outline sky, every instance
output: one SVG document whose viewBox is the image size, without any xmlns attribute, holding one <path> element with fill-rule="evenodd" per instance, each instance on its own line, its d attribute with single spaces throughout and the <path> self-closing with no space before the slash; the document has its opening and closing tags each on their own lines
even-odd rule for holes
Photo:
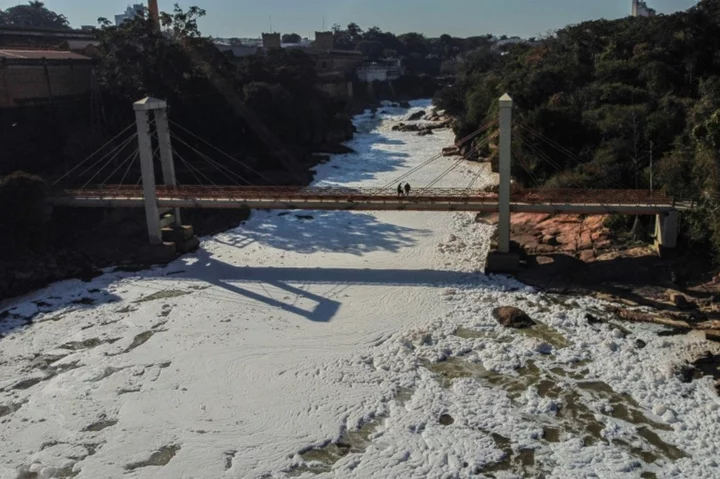
<svg viewBox="0 0 720 479">
<path fill-rule="evenodd" d="M 185 8 L 196 5 L 207 10 L 207 16 L 200 21 L 202 34 L 219 37 L 254 37 L 271 30 L 282 33 L 298 33 L 311 38 L 316 30 L 328 29 L 335 23 L 343 25 L 354 22 L 366 29 L 373 26 L 396 33 L 415 31 L 434 37 L 444 33 L 464 37 L 489 33 L 526 37 L 535 36 L 573 23 L 600 18 L 614 19 L 629 15 L 632 0 L 159 0 L 160 10 L 171 11 L 174 2 Z M 97 17 L 106 17 L 112 20 L 114 15 L 123 12 L 133 0 L 44 0 L 47 7 L 66 16 L 74 27 L 82 25 L 97 25 Z M 689 8 L 695 4 L 697 0 L 649 0 L 648 4 L 661 13 L 671 13 Z M 18 0 L 0 0 L 0 10 L 18 4 Z M 139 4 L 147 0 L 134 0 Z"/>
</svg>

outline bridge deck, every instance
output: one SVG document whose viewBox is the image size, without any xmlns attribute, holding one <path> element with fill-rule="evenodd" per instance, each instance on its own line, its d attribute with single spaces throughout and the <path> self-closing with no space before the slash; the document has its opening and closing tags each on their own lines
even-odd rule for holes
<svg viewBox="0 0 720 479">
<path fill-rule="evenodd" d="M 162 207 L 203 208 L 297 209 L 310 210 L 367 210 L 450 211 L 473 211 L 492 212 L 498 210 L 498 194 L 477 190 L 437 188 L 414 191 L 407 197 L 398 197 L 392 190 L 372 188 L 321 187 L 172 187 L 158 186 L 157 191 L 158 205 Z M 511 209 L 515 212 L 561 212 L 591 214 L 599 213 L 656 214 L 679 208 L 673 198 L 661 193 L 644 190 L 528 190 L 515 191 L 512 195 Z M 141 187 L 107 186 L 85 190 L 67 190 L 51 195 L 51 204 L 61 206 L 88 207 L 143 207 L 143 195 Z"/>
</svg>

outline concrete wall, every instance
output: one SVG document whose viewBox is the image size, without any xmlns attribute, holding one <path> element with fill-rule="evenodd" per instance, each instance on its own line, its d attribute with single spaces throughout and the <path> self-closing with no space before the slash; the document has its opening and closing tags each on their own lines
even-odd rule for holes
<svg viewBox="0 0 720 479">
<path fill-rule="evenodd" d="M 79 64 L 50 65 L 46 67 L 39 63 L 35 65 L 0 65 L 0 108 L 12 108 L 30 104 L 39 104 L 50 103 L 52 99 L 61 99 L 65 97 L 74 97 L 89 93 L 91 86 L 91 74 L 93 66 L 89 63 Z"/>
</svg>

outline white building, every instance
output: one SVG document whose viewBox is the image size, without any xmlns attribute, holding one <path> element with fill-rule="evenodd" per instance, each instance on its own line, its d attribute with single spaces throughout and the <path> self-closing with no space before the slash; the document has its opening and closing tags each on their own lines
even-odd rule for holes
<svg viewBox="0 0 720 479">
<path fill-rule="evenodd" d="M 145 10 L 145 6 L 142 4 L 133 4 L 128 6 L 124 14 L 115 15 L 115 25 L 119 26 L 125 21 L 133 18 L 138 15 L 142 15 Z"/>
<path fill-rule="evenodd" d="M 397 80 L 403 75 L 403 71 L 400 60 L 384 60 L 386 61 L 374 62 L 367 62 L 362 64 L 357 70 L 357 75 L 360 81 L 367 82 Z"/>
<path fill-rule="evenodd" d="M 637 17 L 651 17 L 656 15 L 656 11 L 648 6 L 644 0 L 632 0 L 632 16 Z"/>
</svg>

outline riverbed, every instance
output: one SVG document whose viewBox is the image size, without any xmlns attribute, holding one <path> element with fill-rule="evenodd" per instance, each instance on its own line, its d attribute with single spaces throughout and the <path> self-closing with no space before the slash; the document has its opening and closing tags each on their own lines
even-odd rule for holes
<svg viewBox="0 0 720 479">
<path fill-rule="evenodd" d="M 245 225 L 202 241 L 200 250 L 168 265 L 136 273 L 110 271 L 88 283 L 66 280 L 0 307 L 0 477 L 155 478 L 192 478 L 561 477 L 717 477 L 720 442 L 720 403 L 710 378 L 684 383 L 675 370 L 693 352 L 704 348 L 703 336 L 659 336 L 656 326 L 590 324 L 587 313 L 603 318 L 608 305 L 595 299 L 550 296 L 504 276 L 485 276 L 483 269 L 493 230 L 467 213 L 405 212 L 286 212 L 255 212 Z M 357 153 L 338 155 L 316 168 L 315 186 L 386 186 L 454 142 L 451 130 L 438 130 L 427 136 L 392 131 L 392 126 L 431 103 L 419 100 L 408 110 L 388 106 L 356 117 L 357 137 L 347 144 Z M 435 186 L 444 187 L 486 186 L 498 181 L 485 165 L 463 162 Z M 494 307 L 518 306 L 541 324 L 527 332 L 503 329 L 491 315 Z M 454 164 L 454 158 L 440 158 L 406 179 L 417 192 Z"/>
</svg>

